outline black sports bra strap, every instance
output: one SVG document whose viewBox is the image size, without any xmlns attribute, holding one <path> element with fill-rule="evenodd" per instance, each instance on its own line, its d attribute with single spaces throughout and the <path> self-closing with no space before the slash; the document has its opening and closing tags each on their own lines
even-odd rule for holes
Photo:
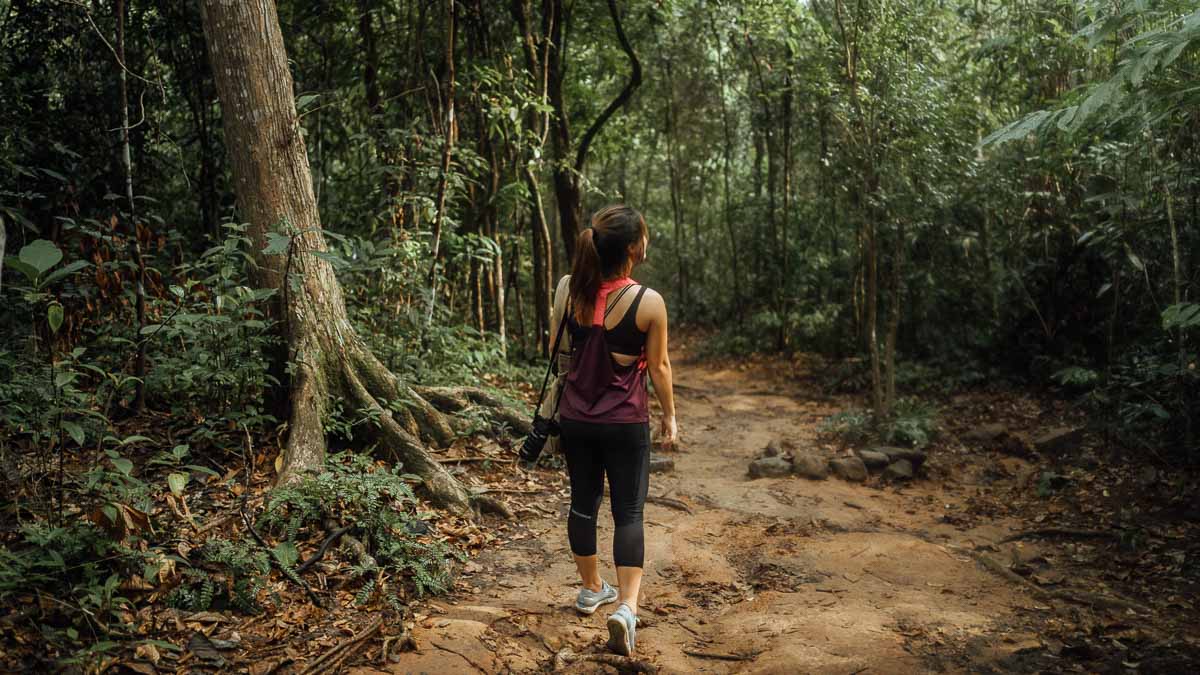
<svg viewBox="0 0 1200 675">
<path fill-rule="evenodd" d="M 606 309 L 604 316 L 606 320 L 608 316 L 621 300 L 623 296 L 634 284 L 629 284 L 622 287 L 618 292 L 616 296 Z"/>
<path fill-rule="evenodd" d="M 634 299 L 626 311 L 621 320 L 623 322 L 628 319 L 636 322 L 636 314 L 643 296 L 648 287 L 642 285 L 639 290 Z"/>
</svg>

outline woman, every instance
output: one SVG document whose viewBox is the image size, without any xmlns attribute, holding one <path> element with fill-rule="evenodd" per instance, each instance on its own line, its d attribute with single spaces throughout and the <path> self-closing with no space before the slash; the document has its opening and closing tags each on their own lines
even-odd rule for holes
<svg viewBox="0 0 1200 675">
<path fill-rule="evenodd" d="M 571 488 L 568 538 L 583 586 L 574 605 L 581 613 L 592 614 L 600 605 L 620 601 L 617 610 L 608 618 L 609 648 L 626 656 L 634 652 L 639 593 L 644 557 L 643 509 L 648 487 L 650 439 L 646 373 L 651 377 L 662 411 L 660 443 L 667 448 L 677 440 L 671 369 L 667 347 L 667 312 L 662 296 L 629 278 L 634 267 L 645 259 L 649 236 L 643 216 L 630 207 L 614 204 L 594 214 L 590 226 L 578 236 L 572 272 L 557 285 L 552 325 L 556 326 L 568 307 L 567 326 L 572 364 L 564 380 L 559 410 L 562 448 L 566 458 Z M 614 526 L 613 549 L 619 592 L 600 577 L 596 552 L 596 522 L 607 473 Z"/>
</svg>

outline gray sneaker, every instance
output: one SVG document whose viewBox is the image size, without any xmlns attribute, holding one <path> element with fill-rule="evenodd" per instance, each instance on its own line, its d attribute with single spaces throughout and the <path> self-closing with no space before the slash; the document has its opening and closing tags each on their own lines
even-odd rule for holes
<svg viewBox="0 0 1200 675">
<path fill-rule="evenodd" d="M 594 592 L 586 588 L 581 589 L 578 594 L 575 606 L 579 612 L 590 615 L 596 611 L 600 605 L 614 602 L 618 596 L 617 590 L 612 587 L 606 582 L 602 580 L 602 587 L 600 591 Z"/>
<path fill-rule="evenodd" d="M 636 641 L 636 632 L 637 618 L 628 605 L 622 603 L 614 613 L 609 616 L 607 623 L 610 636 L 607 645 L 609 649 L 623 656 L 631 656 L 634 652 Z"/>
</svg>

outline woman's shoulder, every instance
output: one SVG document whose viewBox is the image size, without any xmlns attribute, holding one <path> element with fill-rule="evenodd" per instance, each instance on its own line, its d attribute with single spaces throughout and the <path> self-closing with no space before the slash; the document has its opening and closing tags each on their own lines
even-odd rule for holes
<svg viewBox="0 0 1200 675">
<path fill-rule="evenodd" d="M 643 296 L 643 302 L 649 301 L 655 303 L 660 303 L 665 304 L 665 300 L 659 292 L 645 284 L 640 284 L 644 287 Z"/>
</svg>

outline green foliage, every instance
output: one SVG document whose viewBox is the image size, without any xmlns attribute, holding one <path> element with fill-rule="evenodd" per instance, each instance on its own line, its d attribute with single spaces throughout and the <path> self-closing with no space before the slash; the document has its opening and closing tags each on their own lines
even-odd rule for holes
<svg viewBox="0 0 1200 675">
<path fill-rule="evenodd" d="M 399 467 L 388 469 L 376 466 L 368 456 L 351 453 L 340 453 L 330 456 L 322 472 L 291 485 L 281 486 L 271 493 L 260 521 L 264 528 L 291 543 L 312 532 L 324 532 L 325 521 L 331 518 L 352 526 L 353 531 L 369 549 L 376 563 L 374 568 L 354 568 L 372 590 L 360 590 L 359 595 L 370 596 L 375 588 L 373 577 L 392 577 L 399 583 L 410 583 L 418 594 L 439 593 L 448 590 L 450 581 L 450 561 L 459 554 L 442 541 L 423 534 L 428 529 L 416 507 L 416 501 L 409 483 L 416 477 L 402 473 Z M 396 602 L 394 587 L 385 598 Z"/>
<path fill-rule="evenodd" d="M 271 569 L 269 553 L 244 541 L 234 541 L 221 537 L 214 537 L 207 540 L 194 557 L 194 564 L 184 571 L 182 580 L 164 599 L 171 606 L 192 611 L 233 608 L 248 614 L 256 614 L 263 611 L 258 596 L 266 587 Z"/>
<path fill-rule="evenodd" d="M 163 317 L 162 322 L 145 326 L 139 339 L 151 340 L 159 348 L 154 351 L 155 367 L 148 374 L 147 386 L 152 395 L 169 402 L 178 414 L 200 415 L 205 421 L 192 432 L 193 443 L 215 440 L 229 429 L 258 429 L 276 421 L 261 408 L 265 391 L 279 384 L 268 372 L 264 355 L 278 344 L 280 337 L 267 317 L 267 304 L 277 291 L 251 288 L 247 280 L 247 270 L 254 264 L 252 246 L 243 225 L 225 224 L 226 239 L 204 251 L 195 262 L 183 264 L 178 271 L 183 284 L 171 286 L 169 297 L 152 303 L 155 313 Z"/>
<path fill-rule="evenodd" d="M 935 439 L 939 428 L 937 408 L 930 403 L 913 397 L 902 397 L 897 400 L 891 420 L 878 421 L 869 409 L 853 408 L 836 413 L 823 421 L 820 427 L 821 432 L 833 435 L 850 444 L 861 445 L 871 441 L 922 448 Z"/>
</svg>

